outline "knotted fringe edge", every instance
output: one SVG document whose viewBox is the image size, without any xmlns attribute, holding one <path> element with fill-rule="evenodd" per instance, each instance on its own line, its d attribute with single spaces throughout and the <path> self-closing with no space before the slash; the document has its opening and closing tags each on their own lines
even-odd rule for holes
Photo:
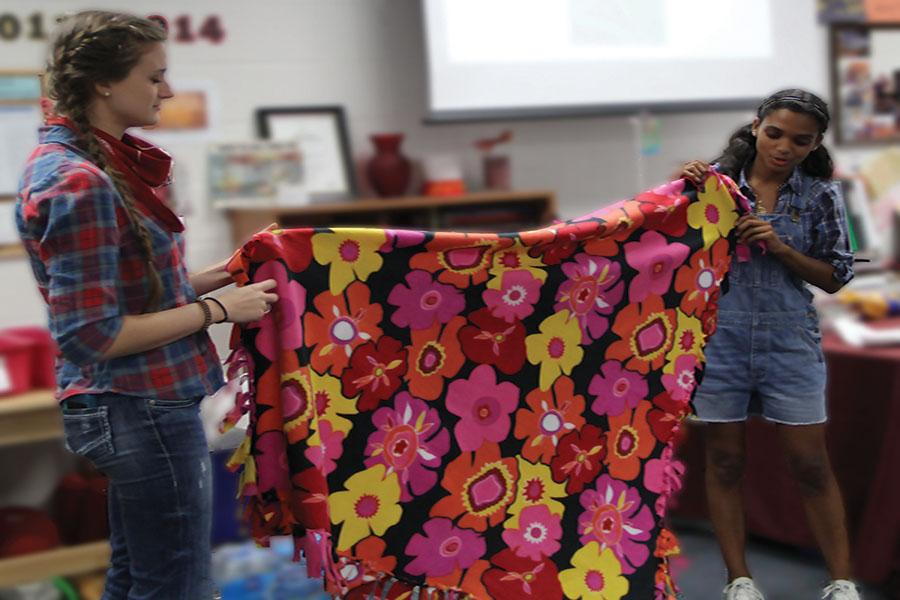
<svg viewBox="0 0 900 600">
<path fill-rule="evenodd" d="M 348 580 L 338 562 L 334 559 L 333 544 L 329 533 L 321 530 L 308 530 L 305 534 L 294 538 L 294 561 L 305 556 L 308 577 L 323 579 L 324 589 L 335 598 L 341 598 L 354 589 L 371 585 L 371 590 L 364 596 L 365 600 L 465 600 L 473 597 L 458 589 L 413 584 L 397 577 L 393 573 L 382 571 L 367 571 L 362 561 L 354 561 L 343 567 L 354 566 L 354 580 Z M 393 596 L 389 594 L 397 583 L 412 589 Z"/>
</svg>

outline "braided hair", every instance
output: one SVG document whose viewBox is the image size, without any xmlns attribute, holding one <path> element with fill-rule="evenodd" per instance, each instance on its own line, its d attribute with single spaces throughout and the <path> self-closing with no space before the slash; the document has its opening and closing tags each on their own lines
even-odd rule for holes
<svg viewBox="0 0 900 600">
<path fill-rule="evenodd" d="M 818 125 L 819 134 L 824 134 L 830 122 L 830 116 L 826 102 L 816 95 L 801 89 L 785 89 L 774 93 L 763 101 L 757 109 L 757 118 L 761 121 L 772 112 L 782 108 L 806 115 L 814 119 Z M 752 134 L 752 124 L 747 124 L 733 133 L 722 155 L 715 159 L 719 166 L 719 171 L 734 179 L 738 178 L 741 170 L 756 157 L 756 139 Z M 832 159 L 824 145 L 818 145 L 799 166 L 806 173 L 815 177 L 830 179 L 833 175 L 834 167 Z"/>
<path fill-rule="evenodd" d="M 162 292 L 162 284 L 160 275 L 153 261 L 153 251 L 150 233 L 136 205 L 134 196 L 123 175 L 108 162 L 101 146 L 93 132 L 88 116 L 88 110 L 95 93 L 94 84 L 116 82 L 125 79 L 138 62 L 151 43 L 166 41 L 166 33 L 156 22 L 126 14 L 101 11 L 85 11 L 74 15 L 63 21 L 52 44 L 46 71 L 47 94 L 55 103 L 55 112 L 69 118 L 75 126 L 79 144 L 88 154 L 92 162 L 109 176 L 122 200 L 131 225 L 138 237 L 140 250 L 146 266 L 149 293 L 143 311 L 153 310 L 158 307 Z"/>
</svg>

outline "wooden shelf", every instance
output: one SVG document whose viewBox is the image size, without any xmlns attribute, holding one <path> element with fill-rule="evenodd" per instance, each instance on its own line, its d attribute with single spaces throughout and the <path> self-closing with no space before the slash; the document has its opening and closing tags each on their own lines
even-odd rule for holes
<svg viewBox="0 0 900 600">
<path fill-rule="evenodd" d="M 61 416 L 60 411 L 52 390 L 35 390 L 20 395 L 5 397 L 0 397 L 0 447 L 61 438 L 63 433 Z"/>
<path fill-rule="evenodd" d="M 69 576 L 105 570 L 109 562 L 110 548 L 106 541 L 98 541 L 79 545 L 66 547 L 4 559 L 0 559 L 0 587 L 4 587 L 48 579 L 57 576 Z"/>
<path fill-rule="evenodd" d="M 0 245 L 0 259 L 15 259 L 27 256 L 26 250 L 24 248 L 21 244 L 12 244 L 8 245 Z"/>
<path fill-rule="evenodd" d="M 529 220 L 533 226 L 547 224 L 556 217 L 555 194 L 549 191 L 540 190 L 536 191 L 487 191 L 452 197 L 413 196 L 390 198 L 369 198 L 295 206 L 288 205 L 232 207 L 226 209 L 231 225 L 234 244 L 242 244 L 254 234 L 274 222 L 286 227 L 317 226 L 405 226 L 409 217 L 415 215 L 425 224 L 413 227 L 431 229 L 444 228 L 440 216 L 448 211 L 470 208 L 499 209 L 505 207 L 522 207 L 530 213 Z"/>
</svg>

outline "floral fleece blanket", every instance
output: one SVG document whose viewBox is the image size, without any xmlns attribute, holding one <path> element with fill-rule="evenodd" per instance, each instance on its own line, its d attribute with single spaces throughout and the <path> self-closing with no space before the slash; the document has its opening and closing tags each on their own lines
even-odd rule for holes
<svg viewBox="0 0 900 600">
<path fill-rule="evenodd" d="M 663 522 L 668 498 L 679 488 L 683 466 L 673 458 L 673 446 L 703 370 L 705 341 L 715 330 L 718 298 L 736 247 L 733 226 L 748 205 L 732 181 L 713 172 L 699 190 L 681 179 L 582 217 L 537 230 L 503 234 L 478 234 L 377 229 L 271 229 L 258 234 L 235 254 L 228 268 L 238 283 L 275 278 L 280 300 L 261 321 L 234 329 L 230 374 L 245 381 L 227 424 L 249 412 L 248 436 L 231 461 L 241 470 L 240 492 L 254 537 L 265 545 L 268 535 L 293 535 L 312 575 L 323 576 L 329 593 L 345 598 L 617 599 L 675 598 L 668 560 L 679 548 Z"/>
</svg>

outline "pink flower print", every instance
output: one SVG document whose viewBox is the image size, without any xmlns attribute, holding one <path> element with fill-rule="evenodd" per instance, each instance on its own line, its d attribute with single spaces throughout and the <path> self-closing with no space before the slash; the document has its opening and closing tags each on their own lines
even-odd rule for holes
<svg viewBox="0 0 900 600">
<path fill-rule="evenodd" d="M 257 469 L 257 480 L 260 493 L 273 490 L 285 491 L 290 489 L 290 479 L 287 458 L 286 442 L 284 432 L 275 430 L 267 432 L 260 435 L 255 444 L 255 461 Z"/>
<path fill-rule="evenodd" d="M 684 179 L 677 179 L 679 180 L 670 181 L 660 185 L 652 189 L 652 193 L 663 196 L 668 196 L 674 198 L 680 198 L 684 192 L 685 184 Z"/>
<path fill-rule="evenodd" d="M 336 469 L 336 460 L 341 457 L 343 450 L 342 444 L 344 439 L 344 432 L 332 430 L 331 423 L 323 419 L 318 421 L 318 429 L 320 444 L 316 446 L 308 446 L 304 453 L 307 458 L 324 475 L 328 475 Z"/>
<path fill-rule="evenodd" d="M 509 382 L 497 383 L 494 369 L 488 365 L 481 365 L 473 370 L 469 378 L 457 380 L 450 384 L 446 402 L 447 409 L 461 418 L 455 427 L 454 432 L 461 450 L 465 452 L 477 450 L 484 441 L 501 442 L 507 437 L 511 425 L 510 413 L 517 408 L 519 401 L 519 387 Z"/>
<path fill-rule="evenodd" d="M 401 501 L 408 501 L 427 492 L 437 483 L 437 475 L 434 470 L 440 467 L 442 458 L 450 449 L 450 437 L 446 429 L 442 428 L 438 411 L 429 407 L 424 401 L 412 396 L 407 392 L 401 392 L 395 398 L 393 408 L 383 407 L 375 411 L 372 418 L 376 431 L 369 436 L 365 464 L 367 468 L 377 464 L 385 464 L 387 476 L 394 472 L 398 473 L 401 489 Z"/>
<path fill-rule="evenodd" d="M 611 313 L 624 296 L 624 283 L 620 281 L 620 265 L 605 258 L 582 253 L 575 256 L 574 261 L 562 264 L 563 273 L 569 278 L 559 287 L 556 298 L 555 310 L 568 309 L 578 320 L 582 330 L 582 344 L 586 344 L 602 336 L 608 328 L 608 319 L 603 316 Z"/>
<path fill-rule="evenodd" d="M 585 511 L 579 518 L 580 541 L 584 546 L 593 541 L 598 542 L 601 550 L 610 548 L 620 560 L 623 574 L 630 574 L 646 562 L 650 553 L 649 547 L 644 542 L 650 539 L 655 520 L 648 507 L 641 504 L 641 497 L 637 489 L 604 474 L 596 480 L 595 489 L 588 489 L 580 495 L 580 502 Z"/>
<path fill-rule="evenodd" d="M 674 369 L 674 374 L 663 374 L 661 379 L 665 388 L 669 393 L 672 399 L 682 401 L 689 401 L 692 393 L 697 384 L 695 375 L 698 363 L 697 358 L 694 354 L 682 354 L 676 359 Z"/>
<path fill-rule="evenodd" d="M 656 514 L 660 517 L 664 516 L 669 498 L 681 489 L 683 476 L 685 471 L 685 465 L 673 457 L 674 452 L 671 446 L 666 446 L 663 450 L 659 459 L 652 459 L 646 462 L 644 473 L 644 486 L 649 491 L 659 495 L 654 507 Z"/>
<path fill-rule="evenodd" d="M 428 577 L 443 577 L 458 569 L 467 569 L 486 553 L 486 545 L 484 539 L 474 531 L 455 527 L 449 518 L 434 518 L 425 523 L 424 528 L 425 535 L 418 533 L 414 534 L 404 550 L 405 554 L 415 557 L 405 568 L 406 572 L 412 575 L 424 575 Z"/>
<path fill-rule="evenodd" d="M 306 309 L 306 290 L 301 284 L 290 279 L 283 264 L 274 260 L 265 263 L 256 270 L 254 282 L 275 279 L 278 285 L 271 291 L 279 295 L 279 300 L 273 305 L 272 310 L 261 318 L 254 326 L 260 329 L 255 342 L 257 350 L 270 361 L 274 361 L 282 350 L 290 350 L 300 347 L 303 341 L 303 330 L 301 318 Z"/>
<path fill-rule="evenodd" d="M 556 553 L 560 547 L 559 541 L 562 535 L 562 530 L 559 516 L 552 514 L 547 506 L 543 504 L 536 504 L 523 509 L 519 516 L 519 527 L 515 529 L 508 529 L 503 532 L 502 538 L 507 545 L 514 550 L 517 555 L 539 561 L 545 556 L 549 557 Z"/>
<path fill-rule="evenodd" d="M 595 398 L 591 406 L 592 411 L 599 415 L 619 416 L 627 408 L 634 409 L 640 401 L 646 398 L 648 393 L 648 384 L 644 377 L 639 373 L 625 369 L 620 362 L 612 360 L 604 363 L 601 367 L 600 374 L 594 375 L 590 382 L 588 390 Z"/>
<path fill-rule="evenodd" d="M 386 239 L 385 243 L 378 251 L 384 253 L 390 252 L 395 248 L 405 248 L 421 244 L 425 239 L 425 233 L 420 231 L 406 230 L 385 229 Z"/>
<path fill-rule="evenodd" d="M 642 235 L 639 242 L 629 242 L 624 245 L 626 262 L 639 272 L 631 282 L 629 290 L 629 299 L 631 303 L 642 302 L 650 295 L 661 296 L 666 293 L 671 285 L 674 271 L 686 260 L 690 250 L 688 246 L 677 242 L 669 243 L 663 235 L 655 231 L 648 231 Z"/>
<path fill-rule="evenodd" d="M 391 321 L 399 327 L 408 327 L 412 329 L 427 329 L 437 320 L 443 323 L 447 323 L 464 309 L 465 303 L 463 293 L 453 286 L 434 281 L 430 273 L 423 270 L 414 270 L 406 276 L 406 284 L 397 284 L 391 291 L 388 298 L 388 303 L 399 308 L 391 315 Z"/>
<path fill-rule="evenodd" d="M 486 289 L 482 295 L 485 305 L 489 307 L 492 315 L 508 322 L 524 319 L 534 311 L 534 305 L 539 299 L 542 282 L 531 274 L 528 270 L 519 269 L 504 272 L 501 279 L 500 289 Z"/>
</svg>

